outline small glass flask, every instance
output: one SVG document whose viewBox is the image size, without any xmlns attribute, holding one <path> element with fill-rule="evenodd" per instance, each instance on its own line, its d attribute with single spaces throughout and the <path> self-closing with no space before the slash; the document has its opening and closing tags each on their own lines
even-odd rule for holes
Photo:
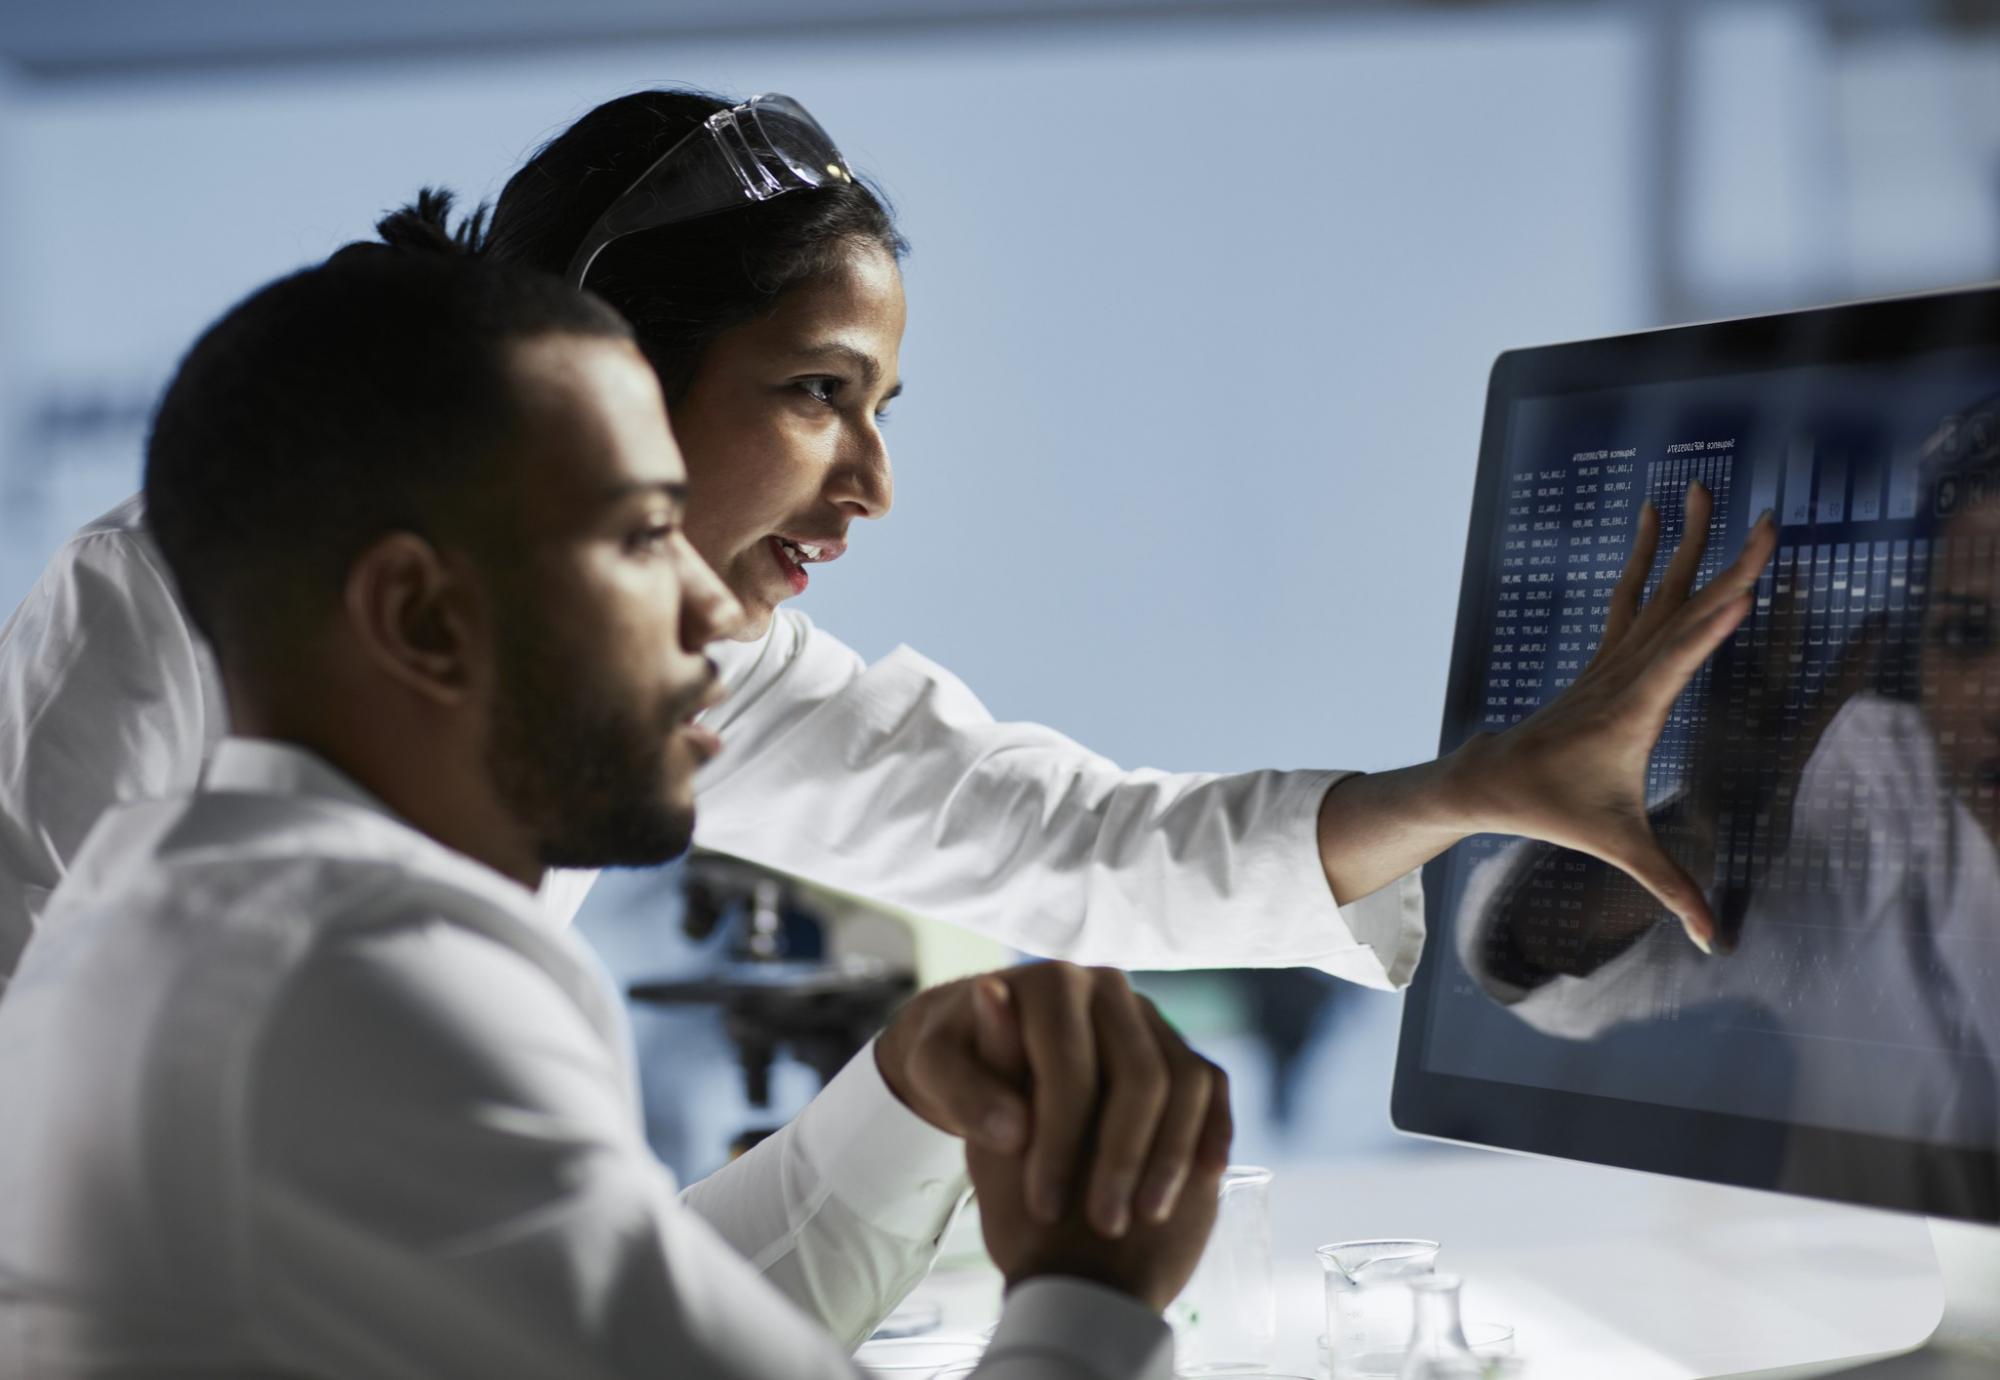
<svg viewBox="0 0 2000 1380">
<path fill-rule="evenodd" d="M 1482 1380 L 1487 1371 L 1470 1346 L 1463 1331 L 1460 1313 L 1461 1277 L 1448 1273 L 1410 1279 L 1409 1286 L 1413 1300 L 1413 1324 L 1399 1380 Z"/>
</svg>

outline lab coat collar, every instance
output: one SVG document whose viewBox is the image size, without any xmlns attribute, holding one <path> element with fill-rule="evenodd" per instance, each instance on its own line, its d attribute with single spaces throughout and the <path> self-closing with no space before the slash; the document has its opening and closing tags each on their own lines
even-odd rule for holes
<svg viewBox="0 0 2000 1380">
<path fill-rule="evenodd" d="M 431 870 L 441 870 L 511 906 L 532 895 L 538 916 L 559 928 L 568 926 L 582 896 L 573 882 L 568 890 L 553 895 L 547 879 L 540 890 L 530 894 L 512 879 L 430 837 L 378 798 L 311 749 L 279 740 L 229 736 L 220 741 L 203 774 L 200 791 L 205 795 L 235 794 L 276 797 L 295 802 L 332 803 L 357 809 L 396 827 L 387 834 L 370 830 L 373 848 L 390 842 L 398 854 Z M 266 822 L 278 822 L 266 811 Z"/>
<path fill-rule="evenodd" d="M 202 788 L 206 791 L 237 792 L 335 800 L 395 819 L 400 818 L 382 801 L 308 748 L 277 740 L 227 736 L 218 745 L 203 775 Z"/>
</svg>

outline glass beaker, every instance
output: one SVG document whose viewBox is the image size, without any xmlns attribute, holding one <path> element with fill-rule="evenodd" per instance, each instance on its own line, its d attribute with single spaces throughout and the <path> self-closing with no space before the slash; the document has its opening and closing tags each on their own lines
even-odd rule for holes
<svg viewBox="0 0 2000 1380">
<path fill-rule="evenodd" d="M 1182 1376 L 1269 1370 L 1275 1349 L 1275 1299 L 1269 1204 L 1270 1169 L 1251 1166 L 1229 1166 L 1220 1180 L 1218 1213 L 1211 1235 L 1189 1283 L 1170 1307 L 1167 1315 L 1176 1335 L 1176 1372 Z"/>
<path fill-rule="evenodd" d="M 1488 1372 L 1466 1339 L 1460 1316 L 1461 1278 L 1447 1274 L 1434 1274 L 1410 1280 L 1408 1288 L 1413 1300 L 1413 1325 L 1399 1380 L 1482 1380 Z"/>
<path fill-rule="evenodd" d="M 1334 1243 L 1317 1248 L 1325 1279 L 1326 1339 L 1334 1380 L 1361 1380 L 1365 1377 L 1396 1377 L 1400 1372 L 1411 1334 L 1413 1313 L 1409 1281 L 1432 1274 L 1440 1247 L 1436 1241 L 1423 1239 L 1377 1239 Z"/>
</svg>

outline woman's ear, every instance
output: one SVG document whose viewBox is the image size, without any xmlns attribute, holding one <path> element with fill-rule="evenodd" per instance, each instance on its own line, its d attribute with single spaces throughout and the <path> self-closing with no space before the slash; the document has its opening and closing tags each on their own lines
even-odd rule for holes
<svg viewBox="0 0 2000 1380">
<path fill-rule="evenodd" d="M 343 603 L 348 628 L 369 664 L 410 691 L 440 705 L 461 705 L 472 692 L 484 657 L 485 605 L 463 562 L 447 560 L 426 540 L 410 532 L 392 532 L 371 543 L 350 563 Z"/>
</svg>

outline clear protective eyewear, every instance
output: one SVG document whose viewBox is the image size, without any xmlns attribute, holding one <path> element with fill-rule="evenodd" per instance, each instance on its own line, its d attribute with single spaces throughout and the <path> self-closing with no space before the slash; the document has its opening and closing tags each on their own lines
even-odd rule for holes
<svg viewBox="0 0 2000 1380">
<path fill-rule="evenodd" d="M 829 135 L 799 103 L 787 96 L 770 92 L 715 113 L 659 157 L 607 209 L 584 236 L 563 276 L 572 287 L 581 287 L 597 255 L 611 242 L 633 233 L 691 220 L 749 202 L 763 202 L 792 191 L 812 189 L 833 182 L 853 182 L 853 175 Z"/>
</svg>

